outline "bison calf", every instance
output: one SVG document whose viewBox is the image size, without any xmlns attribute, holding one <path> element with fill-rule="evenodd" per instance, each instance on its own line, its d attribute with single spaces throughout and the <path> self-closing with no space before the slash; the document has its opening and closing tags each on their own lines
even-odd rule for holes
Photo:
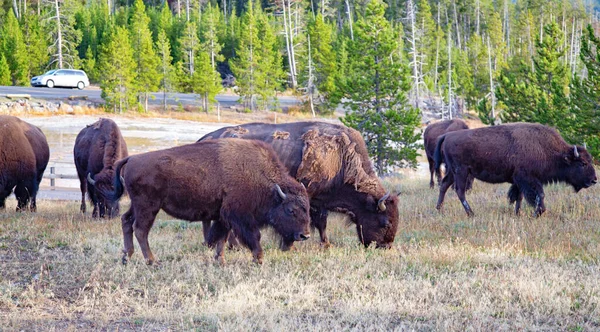
<svg viewBox="0 0 600 332">
<path fill-rule="evenodd" d="M 0 115 L 0 209 L 5 209 L 5 200 L 13 190 L 18 202 L 16 211 L 26 210 L 30 201 L 29 210 L 36 212 L 36 197 L 42 177 L 49 160 L 49 147 L 45 136 L 39 128 L 21 120 L 15 116 Z"/>
<path fill-rule="evenodd" d="M 86 213 L 85 193 L 88 192 L 88 195 L 93 204 L 93 209 L 92 216 L 95 218 L 100 217 L 104 217 L 108 211 L 108 218 L 113 218 L 119 214 L 119 205 L 117 201 L 109 199 L 101 193 L 113 190 L 114 166 L 117 161 L 128 156 L 127 146 L 116 123 L 113 120 L 102 118 L 100 120 L 91 125 L 81 130 L 76 139 L 74 147 L 74 160 L 79 180 L 82 196 L 82 200 L 80 209 L 82 213 Z M 102 190 L 96 190 L 96 188 L 105 188 Z"/>
<path fill-rule="evenodd" d="M 473 212 L 465 198 L 465 191 L 469 176 L 490 183 L 513 183 L 508 194 L 511 203 L 516 202 L 515 213 L 519 213 L 523 196 L 535 209 L 535 215 L 540 216 L 545 210 L 543 185 L 553 182 L 564 182 L 570 184 L 577 191 L 595 184 L 597 179 L 591 156 L 585 148 L 567 144 L 555 129 L 540 124 L 517 123 L 448 133 L 439 138 L 434 155 L 436 169 L 440 167 L 442 156 L 447 168 L 447 173 L 441 183 L 437 209 L 441 209 L 446 191 L 454 183 L 456 192 L 467 214 L 471 216 Z"/>
<path fill-rule="evenodd" d="M 123 264 L 134 253 L 133 234 L 135 234 L 147 263 L 152 264 L 156 260 L 149 247 L 148 235 L 157 214 L 161 209 L 173 217 L 189 221 L 215 220 L 208 234 L 208 244 L 216 248 L 215 260 L 224 261 L 223 254 L 224 244 L 232 230 L 252 252 L 255 262 L 262 263 L 263 253 L 260 243 L 260 227 L 271 225 L 282 237 L 284 242 L 290 245 L 295 242 L 310 238 L 309 221 L 309 199 L 305 188 L 289 176 L 272 149 L 262 142 L 231 139 L 225 139 L 197 143 L 128 157 L 118 162 L 115 169 L 115 192 L 105 194 L 117 198 L 124 192 L 122 180 L 131 199 L 131 207 L 122 217 L 122 227 L 124 238 L 124 249 Z"/>
</svg>

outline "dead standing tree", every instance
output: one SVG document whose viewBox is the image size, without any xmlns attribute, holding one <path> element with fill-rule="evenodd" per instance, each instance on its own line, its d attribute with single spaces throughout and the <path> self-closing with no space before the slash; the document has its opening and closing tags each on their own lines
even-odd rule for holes
<svg viewBox="0 0 600 332">
<path fill-rule="evenodd" d="M 75 8 L 76 3 L 69 0 L 47 0 L 43 2 L 52 9 L 49 13 L 49 17 L 45 18 L 44 22 L 50 26 L 50 36 L 52 44 L 48 47 L 51 59 L 48 67 L 68 68 L 72 68 L 78 57 L 76 47 L 79 43 L 81 39 L 81 32 L 74 28 L 75 21 L 73 13 Z"/>
</svg>

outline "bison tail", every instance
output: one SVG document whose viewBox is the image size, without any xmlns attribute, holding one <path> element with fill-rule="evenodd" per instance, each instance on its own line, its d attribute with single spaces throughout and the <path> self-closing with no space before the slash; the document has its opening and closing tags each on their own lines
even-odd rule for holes
<svg viewBox="0 0 600 332">
<path fill-rule="evenodd" d="M 434 157 L 436 175 L 439 177 L 440 173 L 440 168 L 443 161 L 442 150 L 442 145 L 445 139 L 445 135 L 443 135 L 438 138 L 435 149 L 433 159 Z"/>
</svg>

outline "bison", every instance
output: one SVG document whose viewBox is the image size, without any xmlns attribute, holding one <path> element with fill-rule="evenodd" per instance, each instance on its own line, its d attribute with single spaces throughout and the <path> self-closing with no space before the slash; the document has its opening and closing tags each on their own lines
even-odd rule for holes
<svg viewBox="0 0 600 332">
<path fill-rule="evenodd" d="M 17 211 L 27 210 L 27 206 L 30 201 L 29 211 L 36 212 L 36 196 L 45 170 L 49 160 L 49 147 L 45 136 L 39 128 L 21 120 L 15 116 L 0 115 L 0 209 L 4 209 L 6 199 L 14 189 L 14 193 L 17 199 Z"/>
<path fill-rule="evenodd" d="M 103 195 L 103 192 L 112 191 L 115 162 L 128 156 L 127 146 L 116 123 L 110 119 L 102 118 L 93 124 L 87 126 L 81 130 L 76 139 L 74 149 L 74 159 L 77 172 L 80 183 L 80 188 L 82 195 L 82 200 L 80 209 L 82 213 L 86 212 L 85 192 L 87 191 L 94 208 L 92 214 L 94 218 L 107 216 L 110 218 L 116 217 L 119 213 L 119 205 L 118 201 L 109 199 Z M 96 190 L 99 188 L 103 190 Z"/>
<path fill-rule="evenodd" d="M 471 176 L 488 183 L 500 183 L 507 182 L 512 184 L 508 193 L 510 204 L 515 203 L 515 213 L 519 214 L 522 199 L 525 198 L 529 204 L 535 207 L 535 216 L 541 216 L 545 210 L 543 185 L 553 182 L 564 182 L 571 185 L 577 192 L 583 188 L 587 188 L 596 183 L 597 179 L 591 156 L 585 148 L 567 144 L 555 129 L 540 124 L 517 123 L 453 132 L 442 135 L 438 140 L 434 155 L 437 170 L 440 166 L 443 157 L 448 172 L 441 182 L 437 210 L 441 209 L 446 191 L 454 183 L 457 194 L 467 214 L 472 217 L 473 212 L 465 197 L 467 178 Z"/>
<path fill-rule="evenodd" d="M 242 243 L 252 251 L 255 262 L 261 263 L 263 258 L 259 228 L 270 224 L 282 237 L 283 242 L 290 245 L 295 241 L 301 241 L 310 238 L 309 219 L 309 201 L 306 189 L 287 174 L 271 147 L 262 142 L 235 140 L 230 139 L 197 143 L 128 157 L 118 162 L 115 169 L 114 192 L 105 192 L 107 196 L 117 198 L 121 196 L 125 187 L 131 199 L 131 207 L 122 217 L 122 229 L 124 237 L 123 264 L 134 253 L 133 238 L 134 232 L 147 263 L 152 264 L 156 259 L 149 248 L 148 235 L 157 214 L 161 209 L 173 217 L 189 221 L 216 220 L 209 231 L 207 243 L 216 248 L 215 260 L 224 261 L 223 254 L 224 244 L 231 230 L 235 231 Z"/>
<path fill-rule="evenodd" d="M 457 119 L 452 119 L 438 122 L 428 125 L 423 134 L 426 155 L 428 160 L 430 175 L 430 187 L 434 188 L 435 185 L 434 180 L 434 172 L 439 184 L 441 181 L 440 172 L 436 172 L 435 163 L 433 157 L 438 137 L 446 133 L 458 130 L 469 129 L 468 125 L 463 120 Z"/>
<path fill-rule="evenodd" d="M 345 212 L 355 224 L 359 240 L 366 246 L 375 243 L 378 247 L 389 248 L 394 241 L 398 223 L 398 196 L 388 194 L 373 170 L 364 140 L 358 131 L 341 125 L 319 122 L 297 122 L 285 124 L 253 123 L 219 129 L 202 137 L 198 142 L 221 138 L 237 138 L 259 140 L 271 145 L 291 176 L 306 186 L 310 199 L 311 225 L 319 230 L 322 246 L 329 247 L 329 241 L 326 231 L 328 211 Z M 205 222 L 204 227 L 208 227 L 211 222 Z"/>
</svg>

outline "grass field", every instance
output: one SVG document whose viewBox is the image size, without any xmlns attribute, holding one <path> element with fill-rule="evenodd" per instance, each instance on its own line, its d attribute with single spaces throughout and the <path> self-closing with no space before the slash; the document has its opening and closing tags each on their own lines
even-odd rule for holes
<svg viewBox="0 0 600 332">
<path fill-rule="evenodd" d="M 434 209 L 438 191 L 429 189 L 427 179 L 386 181 L 389 188 L 401 191 L 400 206 L 401 221 L 394 248 L 388 251 L 359 247 L 354 227 L 349 227 L 341 214 L 330 217 L 329 236 L 335 246 L 322 250 L 315 239 L 299 244 L 297 252 L 282 252 L 277 249 L 277 241 L 270 231 L 263 230 L 264 265 L 253 265 L 249 250 L 226 251 L 226 266 L 213 263 L 213 251 L 203 246 L 201 225 L 177 221 L 161 213 L 150 235 L 150 245 L 161 262 L 160 266 L 146 266 L 138 246 L 129 266 L 120 265 L 122 237 L 119 219 L 98 221 L 80 216 L 78 202 L 39 202 L 37 214 L 15 214 L 15 200 L 8 201 L 8 208 L 0 216 L 0 330 L 167 330 L 319 330 L 548 330 L 583 331 L 600 329 L 600 267 L 600 190 L 598 186 L 573 194 L 571 187 L 546 186 L 547 214 L 537 219 L 530 217 L 533 210 L 528 206 L 521 217 L 514 216 L 505 196 L 509 186 L 476 183 L 473 191 L 467 196 L 476 214 L 475 218 L 467 218 L 454 193 L 449 192 L 443 214 Z"/>
</svg>

